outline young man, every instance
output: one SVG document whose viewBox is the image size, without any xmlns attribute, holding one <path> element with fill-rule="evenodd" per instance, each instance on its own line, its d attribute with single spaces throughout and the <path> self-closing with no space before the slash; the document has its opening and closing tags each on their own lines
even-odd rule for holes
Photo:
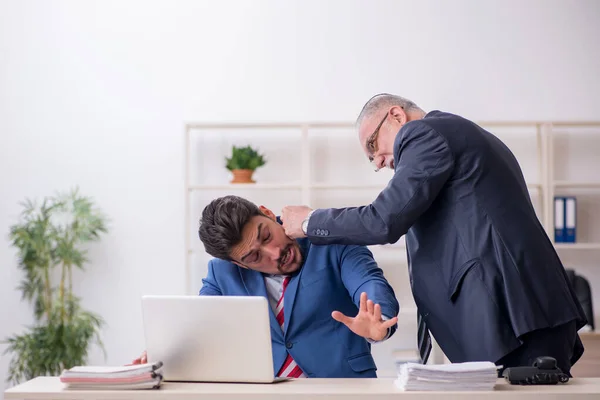
<svg viewBox="0 0 600 400">
<path fill-rule="evenodd" d="M 262 296 L 269 300 L 273 365 L 276 376 L 299 378 L 304 377 L 338 377 L 343 378 L 376 377 L 376 366 L 370 351 L 371 344 L 391 337 L 396 329 L 399 306 L 393 290 L 374 260 L 372 254 L 366 247 L 335 245 L 313 247 L 307 239 L 293 240 L 286 236 L 283 227 L 271 211 L 240 197 L 226 196 L 212 201 L 203 211 L 199 229 L 199 235 L 207 253 L 216 258 L 209 262 L 208 272 L 199 295 Z M 145 354 L 133 363 L 146 362 Z"/>
<path fill-rule="evenodd" d="M 390 337 L 395 332 L 399 307 L 393 290 L 367 248 L 358 246 L 311 246 L 308 240 L 293 240 L 286 236 L 283 227 L 271 211 L 240 197 L 228 196 L 213 200 L 204 210 L 199 229 L 199 235 L 208 253 L 216 258 L 209 263 L 208 275 L 203 281 L 200 295 L 264 296 L 269 300 L 274 370 L 277 376 L 298 377 L 376 377 L 376 366 L 370 352 L 370 344 Z"/>
</svg>

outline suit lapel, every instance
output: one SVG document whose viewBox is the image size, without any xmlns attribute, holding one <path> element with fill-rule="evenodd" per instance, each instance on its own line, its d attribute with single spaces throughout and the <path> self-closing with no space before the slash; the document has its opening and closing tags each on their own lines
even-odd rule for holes
<svg viewBox="0 0 600 400">
<path fill-rule="evenodd" d="M 299 279 L 301 274 L 301 270 L 300 273 L 292 277 L 286 289 L 284 300 L 284 332 L 287 333 L 289 324 L 290 322 L 293 308 L 298 287 L 299 283 Z"/>
<path fill-rule="evenodd" d="M 299 270 L 299 272 L 293 275 L 289 283 L 285 293 L 284 300 L 284 332 L 287 334 L 289 324 L 290 324 L 296 296 L 301 276 L 304 269 L 304 265 L 302 265 Z M 303 263 L 305 262 L 308 255 L 308 251 L 310 244 L 307 239 L 306 241 L 299 242 L 300 248 L 303 258 Z"/>
<path fill-rule="evenodd" d="M 274 337 L 278 337 L 283 341 L 283 334 L 275 315 L 270 304 L 266 289 L 263 275 L 259 272 L 243 268 L 239 268 L 240 274 L 243 282 L 247 291 L 249 296 L 261 296 L 267 299 L 269 314 L 271 333 Z"/>
</svg>

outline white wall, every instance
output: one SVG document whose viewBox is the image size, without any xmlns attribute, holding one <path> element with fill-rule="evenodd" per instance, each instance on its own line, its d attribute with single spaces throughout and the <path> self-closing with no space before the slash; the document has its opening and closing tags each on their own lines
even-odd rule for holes
<svg viewBox="0 0 600 400">
<path fill-rule="evenodd" d="M 108 325 L 103 334 L 108 354 L 107 363 L 126 363 L 143 348 L 139 296 L 144 293 L 178 293 L 184 291 L 183 123 L 189 121 L 257 121 L 352 120 L 366 99 L 381 90 L 411 97 L 426 109 L 441 108 L 479 120 L 520 119 L 598 120 L 600 84 L 596 72 L 600 70 L 599 27 L 600 3 L 592 0 L 573 2 L 533 0 L 476 1 L 236 1 L 121 2 L 50 1 L 0 1 L 0 235 L 0 338 L 4 338 L 31 321 L 31 313 L 15 289 L 20 277 L 15 266 L 14 252 L 5 237 L 19 210 L 17 203 L 25 197 L 40 197 L 78 184 L 84 194 L 94 197 L 112 219 L 110 234 L 91 251 L 92 265 L 76 286 L 88 307 L 104 316 Z M 9 358 L 0 358 L 0 380 L 4 380 Z M 94 351 L 91 363 L 105 363 L 100 352 Z M 600 288 L 600 275 L 592 270 L 596 283 Z"/>
</svg>

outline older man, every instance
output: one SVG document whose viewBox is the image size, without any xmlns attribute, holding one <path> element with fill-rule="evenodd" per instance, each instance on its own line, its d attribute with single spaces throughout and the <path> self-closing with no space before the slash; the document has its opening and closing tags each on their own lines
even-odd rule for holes
<svg viewBox="0 0 600 400">
<path fill-rule="evenodd" d="M 368 245 L 394 243 L 405 234 L 413 295 L 420 311 L 419 328 L 419 345 L 423 359 L 427 358 L 430 348 L 429 329 L 451 362 L 486 360 L 505 366 L 530 365 L 537 356 L 551 356 L 557 359 L 559 366 L 566 374 L 584 351 L 576 331 L 586 323 L 584 314 L 570 285 L 560 260 L 537 217 L 519 164 L 509 149 L 498 138 L 467 119 L 441 111 L 425 112 L 412 101 L 395 95 L 379 94 L 366 103 L 357 120 L 359 139 L 364 152 L 378 170 L 385 167 L 396 171 L 388 185 L 371 204 L 360 207 L 312 210 L 306 206 L 289 206 L 284 208 L 281 217 L 288 236 L 299 238 L 306 236 L 314 244 Z"/>
</svg>

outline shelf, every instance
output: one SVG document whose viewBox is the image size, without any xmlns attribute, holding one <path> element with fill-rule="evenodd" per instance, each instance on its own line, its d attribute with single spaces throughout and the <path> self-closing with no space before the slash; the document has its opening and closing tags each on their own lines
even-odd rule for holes
<svg viewBox="0 0 600 400">
<path fill-rule="evenodd" d="M 379 184 L 347 184 L 325 183 L 314 183 L 309 185 L 310 188 L 315 189 L 334 189 L 341 190 L 348 189 L 361 190 L 376 189 L 381 190 L 385 188 L 387 184 L 387 182 Z"/>
<path fill-rule="evenodd" d="M 234 184 L 230 183 L 218 184 L 208 184 L 192 185 L 188 187 L 188 191 L 207 190 L 288 190 L 292 189 L 299 190 L 305 187 L 312 189 L 350 190 L 382 190 L 387 186 L 387 182 L 379 184 L 349 184 L 327 183 L 313 183 L 306 186 L 299 183 L 262 183 L 238 183 Z M 538 184 L 527 184 L 529 189 L 540 189 L 542 185 Z M 600 188 L 600 183 L 596 185 Z"/>
<path fill-rule="evenodd" d="M 186 125 L 186 130 L 223 129 L 221 130 L 242 129 L 300 129 L 304 128 L 308 129 L 315 128 L 334 128 L 353 129 L 355 125 L 351 122 L 334 122 L 336 121 L 329 122 L 325 121 L 321 122 L 316 121 L 314 122 L 298 122 L 282 123 L 260 122 L 238 123 L 190 123 Z"/>
<path fill-rule="evenodd" d="M 255 183 L 253 184 L 210 184 L 194 185 L 189 187 L 189 191 L 202 190 L 244 190 L 248 189 L 253 190 L 269 190 L 302 189 L 304 185 L 297 183 Z M 383 183 L 379 185 L 369 184 L 346 184 L 324 183 L 316 183 L 305 186 L 311 189 L 325 189 L 342 190 L 346 189 L 359 190 L 377 189 L 381 190 L 385 187 L 387 183 Z"/>
<path fill-rule="evenodd" d="M 283 190 L 296 189 L 302 189 L 302 185 L 298 183 L 248 183 L 246 184 L 242 183 L 238 183 L 234 184 L 228 183 L 230 184 L 213 184 L 193 185 L 188 187 L 188 191 L 205 190 L 275 190 L 279 189 Z"/>
<path fill-rule="evenodd" d="M 600 250 L 600 243 L 555 243 L 554 247 L 558 250 Z"/>
<path fill-rule="evenodd" d="M 553 182 L 555 188 L 579 188 L 600 189 L 600 182 L 587 182 L 567 181 L 554 181 L 554 184 Z"/>
<path fill-rule="evenodd" d="M 366 190 L 375 190 L 373 189 L 383 190 L 387 186 L 388 182 L 384 182 L 380 184 L 347 184 L 325 183 L 314 183 L 308 186 L 312 189 L 324 189 L 341 190 L 345 189 Z M 542 187 L 542 185 L 538 183 L 527 183 L 528 189 L 533 190 L 540 190 Z"/>
<path fill-rule="evenodd" d="M 389 245 L 375 245 L 367 246 L 371 250 L 375 252 L 380 252 L 378 251 L 387 252 L 400 252 L 405 255 L 406 249 L 406 248 L 404 244 L 398 245 L 400 244 L 395 244 L 391 245 L 387 244 Z M 188 254 L 192 254 L 196 253 L 197 249 L 188 249 L 187 252 Z"/>
<path fill-rule="evenodd" d="M 383 182 L 379 184 L 348 184 L 326 183 L 314 183 L 309 185 L 310 188 L 317 189 L 361 189 L 365 190 L 370 189 L 377 189 L 382 190 L 387 186 L 388 182 Z M 538 190 L 541 189 L 542 185 L 538 183 L 527 183 L 527 187 L 530 189 L 534 189 Z"/>
</svg>

